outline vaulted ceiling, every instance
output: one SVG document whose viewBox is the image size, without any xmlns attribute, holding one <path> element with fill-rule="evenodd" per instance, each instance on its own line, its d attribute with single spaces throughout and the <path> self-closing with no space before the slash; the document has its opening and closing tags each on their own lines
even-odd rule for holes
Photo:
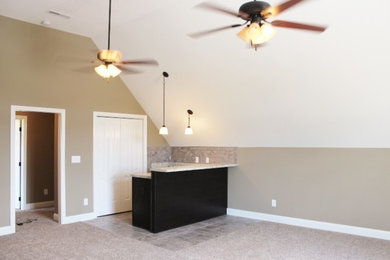
<svg viewBox="0 0 390 260">
<path fill-rule="evenodd" d="M 390 147 L 390 49 L 390 15 L 390 0 L 363 1 L 309 0 L 281 14 L 278 19 L 325 25 L 329 28 L 322 34 L 279 28 L 275 37 L 257 51 L 251 49 L 235 35 L 241 28 L 235 28 L 198 39 L 189 38 L 189 33 L 242 22 L 237 18 L 193 7 L 202 2 L 201 0 L 148 0 L 112 0 L 112 17 L 111 48 L 121 51 L 124 59 L 156 58 L 160 67 L 135 67 L 144 71 L 140 74 L 121 75 L 122 79 L 158 127 L 162 125 L 162 72 L 167 71 L 170 75 L 166 82 L 166 122 L 169 129 L 168 142 L 173 145 L 264 146 L 307 147 Z M 0 5 L 0 15 L 38 24 L 45 20 L 51 22 L 48 27 L 89 37 L 101 48 L 107 48 L 108 0 L 1 0 Z M 184 132 L 187 122 L 186 109 L 193 109 L 192 125 L 195 135 L 185 137 Z M 244 1 L 234 0 L 212 2 L 236 11 Z M 49 10 L 57 11 L 71 17 L 66 18 L 50 14 Z M 90 53 L 91 61 L 95 59 L 97 50 L 84 50 Z M 270 0 L 272 6 L 282 1 Z M 85 65 L 75 62 L 75 67 Z"/>
</svg>

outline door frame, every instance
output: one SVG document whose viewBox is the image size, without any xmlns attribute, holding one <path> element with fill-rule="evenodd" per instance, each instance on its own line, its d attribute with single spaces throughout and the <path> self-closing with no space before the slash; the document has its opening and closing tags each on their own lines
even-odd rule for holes
<svg viewBox="0 0 390 260">
<path fill-rule="evenodd" d="M 16 112 L 33 112 L 50 113 L 58 115 L 58 134 L 57 138 L 58 146 L 58 151 L 57 155 L 58 163 L 58 189 L 57 193 L 58 203 L 58 221 L 61 225 L 65 221 L 66 215 L 66 200 L 65 177 L 65 109 L 52 108 L 36 107 L 25 106 L 11 105 L 10 118 L 11 122 L 10 127 L 10 170 L 10 224 L 12 233 L 16 232 L 15 231 L 15 168 L 14 164 L 15 158 L 15 126 Z"/>
<path fill-rule="evenodd" d="M 28 125 L 27 116 L 21 115 L 16 115 L 15 120 L 21 120 L 21 126 L 22 130 L 20 144 L 21 165 L 20 188 L 19 186 L 21 197 L 20 206 L 20 210 L 24 210 L 26 207 L 26 178 L 27 174 L 26 171 L 27 159 L 26 155 L 27 151 L 27 127 Z M 18 129 L 14 129 L 16 135 L 17 130 Z M 15 182 L 15 186 L 16 188 L 16 184 Z M 16 149 L 15 145 L 14 146 Z M 16 175 L 16 170 L 15 173 Z"/>
<path fill-rule="evenodd" d="M 135 119 L 142 120 L 143 126 L 143 159 L 144 163 L 143 167 L 143 171 L 146 172 L 147 168 L 147 116 L 145 115 L 119 113 L 103 112 L 95 111 L 93 113 L 93 188 L 93 196 L 94 200 L 93 205 L 93 212 L 94 216 L 98 215 L 96 204 L 97 198 L 97 194 L 98 192 L 96 188 L 97 186 L 96 160 L 95 160 L 97 152 L 96 147 L 97 120 L 95 120 L 99 117 L 111 118 L 124 119 Z"/>
</svg>

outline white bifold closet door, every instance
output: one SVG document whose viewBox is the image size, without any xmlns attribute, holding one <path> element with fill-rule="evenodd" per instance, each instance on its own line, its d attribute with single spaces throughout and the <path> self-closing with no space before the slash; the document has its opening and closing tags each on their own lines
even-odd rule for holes
<svg viewBox="0 0 390 260">
<path fill-rule="evenodd" d="M 128 211 L 132 210 L 132 180 L 131 173 L 144 172 L 144 136 L 143 121 L 140 119 L 103 117 L 96 118 L 95 139 L 95 166 L 97 197 L 95 203 L 96 212 L 98 216 Z"/>
</svg>

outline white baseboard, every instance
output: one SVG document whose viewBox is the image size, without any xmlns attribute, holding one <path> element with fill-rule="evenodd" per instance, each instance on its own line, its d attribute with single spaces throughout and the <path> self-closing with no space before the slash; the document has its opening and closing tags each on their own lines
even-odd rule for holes
<svg viewBox="0 0 390 260">
<path fill-rule="evenodd" d="M 15 233 L 15 226 L 7 226 L 3 227 L 0 227 L 0 236 L 7 235 Z"/>
<path fill-rule="evenodd" d="M 43 208 L 52 207 L 54 206 L 54 201 L 43 201 L 45 202 L 30 203 L 26 204 L 23 208 L 23 210 L 27 210 Z"/>
<path fill-rule="evenodd" d="M 62 218 L 60 224 L 68 224 L 83 221 L 91 220 L 97 218 L 97 216 L 96 214 L 92 212 L 93 213 L 79 214 L 81 215 L 67 216 Z"/>
<path fill-rule="evenodd" d="M 326 222 L 316 221 L 304 219 L 288 217 L 276 215 L 261 213 L 236 209 L 228 208 L 226 213 L 229 215 L 242 217 L 260 220 L 290 225 L 303 227 L 322 230 L 342 233 L 380 239 L 390 240 L 390 232 L 381 230 L 360 227 L 345 225 L 338 224 Z"/>
</svg>

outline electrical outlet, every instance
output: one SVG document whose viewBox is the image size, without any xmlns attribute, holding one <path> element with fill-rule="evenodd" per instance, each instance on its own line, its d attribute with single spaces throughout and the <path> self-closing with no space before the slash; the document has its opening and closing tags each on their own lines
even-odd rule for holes
<svg viewBox="0 0 390 260">
<path fill-rule="evenodd" d="M 277 200 L 276 199 L 272 199 L 271 201 L 271 205 L 272 207 L 276 207 L 277 205 Z"/>
<path fill-rule="evenodd" d="M 209 163 L 209 157 L 206 157 L 206 161 L 205 159 L 206 163 Z"/>
<path fill-rule="evenodd" d="M 195 163 L 199 163 L 199 157 L 197 155 L 195 158 Z"/>
<path fill-rule="evenodd" d="M 87 206 L 88 204 L 88 198 L 84 198 L 83 202 L 84 206 Z"/>
<path fill-rule="evenodd" d="M 43 191 L 43 193 L 46 197 L 48 194 L 48 189 L 46 187 Z"/>
</svg>

